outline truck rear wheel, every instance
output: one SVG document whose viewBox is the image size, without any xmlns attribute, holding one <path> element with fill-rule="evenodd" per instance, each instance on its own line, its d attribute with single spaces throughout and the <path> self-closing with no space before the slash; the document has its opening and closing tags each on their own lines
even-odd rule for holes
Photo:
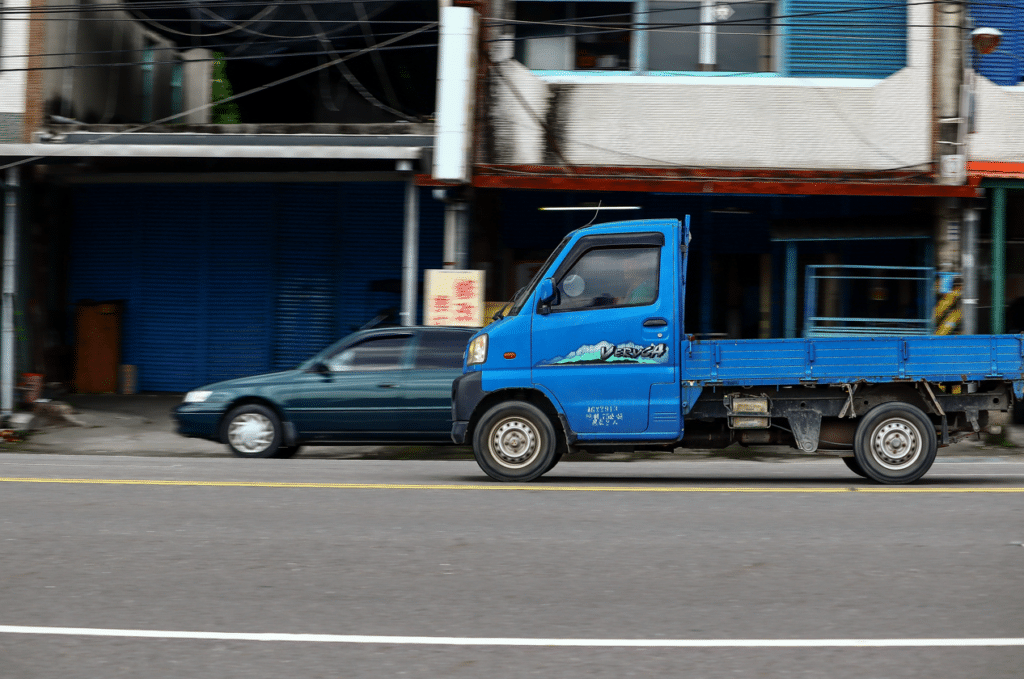
<svg viewBox="0 0 1024 679">
<path fill-rule="evenodd" d="M 852 472 L 863 478 L 869 478 L 855 457 L 851 456 L 845 456 L 840 458 L 848 468 Z"/>
<path fill-rule="evenodd" d="M 920 409 L 904 403 L 892 402 L 880 405 L 869 411 L 857 428 L 854 444 L 855 458 L 867 478 L 885 484 L 904 484 L 919 480 L 928 470 L 934 461 L 937 450 L 937 439 L 934 426 Z"/>
<path fill-rule="evenodd" d="M 485 413 L 475 429 L 473 440 L 474 455 L 481 469 L 491 478 L 501 481 L 529 481 L 539 477 L 553 467 L 556 461 L 556 433 L 551 421 L 538 407 L 526 402 L 513 401 L 497 404 Z"/>
</svg>

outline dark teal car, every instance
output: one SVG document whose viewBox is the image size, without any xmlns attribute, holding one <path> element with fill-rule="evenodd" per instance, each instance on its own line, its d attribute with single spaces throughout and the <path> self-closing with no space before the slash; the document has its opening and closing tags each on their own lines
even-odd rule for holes
<svg viewBox="0 0 1024 679">
<path fill-rule="evenodd" d="M 461 374 L 466 344 L 476 329 L 441 327 L 393 327 L 359 331 L 343 339 L 292 370 L 219 382 L 189 392 L 174 412 L 180 435 L 224 442 L 236 456 L 254 458 L 292 458 L 302 445 L 451 443 L 451 390 L 453 380 Z"/>
</svg>

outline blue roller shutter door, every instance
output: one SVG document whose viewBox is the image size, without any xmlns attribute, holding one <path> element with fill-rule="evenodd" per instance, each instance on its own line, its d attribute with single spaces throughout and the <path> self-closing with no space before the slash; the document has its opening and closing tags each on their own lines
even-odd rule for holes
<svg viewBox="0 0 1024 679">
<path fill-rule="evenodd" d="M 206 304 L 207 316 L 205 324 L 207 373 L 204 381 L 245 376 L 267 371 L 271 363 L 271 339 L 273 335 L 273 294 L 276 271 L 274 259 L 274 215 L 277 199 L 276 192 L 250 185 L 224 185 L 210 185 L 207 213 L 209 217 L 204 235 L 207 246 Z"/>
<path fill-rule="evenodd" d="M 338 338 L 335 326 L 336 282 L 338 271 L 338 252 L 343 225 L 338 203 L 338 187 L 331 185 L 306 184 L 302 185 L 278 185 L 277 226 L 273 249 L 276 269 L 276 288 L 274 352 L 273 367 L 277 369 L 291 369 Z"/>
<path fill-rule="evenodd" d="M 76 190 L 69 301 L 125 299 L 121 360 L 139 367 L 139 388 L 144 391 L 182 391 L 217 380 L 289 368 L 373 317 L 380 308 L 400 305 L 400 293 L 371 289 L 371 281 L 400 281 L 404 216 L 404 184 L 384 184 L 88 186 Z M 440 268 L 443 206 L 430 198 L 429 190 L 420 190 L 420 268 Z"/>
<path fill-rule="evenodd" d="M 151 391 L 173 391 L 182 382 L 194 385 L 203 381 L 205 376 L 207 261 L 209 249 L 204 241 L 207 230 L 204 215 L 205 202 L 203 193 L 183 185 L 169 185 L 147 193 L 143 202 L 137 206 L 139 255 L 138 288 L 137 298 L 141 305 L 131 304 L 128 309 L 133 335 L 128 354 L 135 364 L 145 365 L 145 370 L 140 372 L 140 383 Z"/>
<path fill-rule="evenodd" d="M 785 59 L 783 74 L 794 77 L 886 78 L 906 65 L 906 30 L 907 16 L 905 4 L 890 2 L 878 3 L 877 8 L 860 0 L 787 0 L 782 3 L 780 26 L 783 35 Z"/>
</svg>

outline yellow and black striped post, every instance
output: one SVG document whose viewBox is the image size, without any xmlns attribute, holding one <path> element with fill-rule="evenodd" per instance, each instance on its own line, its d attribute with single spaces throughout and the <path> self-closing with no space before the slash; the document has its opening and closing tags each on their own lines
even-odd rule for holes
<svg viewBox="0 0 1024 679">
<path fill-rule="evenodd" d="M 961 285 L 955 285 L 947 292 L 943 293 L 937 290 L 938 296 L 933 317 L 936 335 L 951 335 L 956 333 L 961 321 L 961 311 L 958 303 L 961 295 Z"/>
</svg>

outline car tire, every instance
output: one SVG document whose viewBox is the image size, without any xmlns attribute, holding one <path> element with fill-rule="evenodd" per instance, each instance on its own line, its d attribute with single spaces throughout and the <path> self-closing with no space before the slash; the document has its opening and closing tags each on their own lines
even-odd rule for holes
<svg viewBox="0 0 1024 679">
<path fill-rule="evenodd" d="M 923 476 L 933 464 L 937 451 L 937 438 L 934 425 L 921 410 L 914 406 L 898 402 L 890 402 L 877 406 L 868 412 L 858 426 L 854 441 L 855 459 L 868 478 L 882 484 L 904 484 L 914 482 Z"/>
<path fill-rule="evenodd" d="M 272 409 L 259 404 L 247 404 L 235 408 L 228 413 L 222 424 L 222 439 L 234 455 L 245 458 L 274 458 L 281 448 L 283 432 L 280 419 Z"/>
<path fill-rule="evenodd" d="M 487 475 L 498 481 L 521 482 L 533 480 L 547 472 L 557 462 L 556 455 L 557 446 L 555 429 L 550 420 L 538 407 L 526 402 L 512 401 L 495 405 L 484 414 L 474 431 L 473 442 L 474 455 L 478 464 Z"/>
<path fill-rule="evenodd" d="M 289 459 L 294 457 L 301 451 L 301 446 L 297 445 L 293 446 L 280 446 L 277 451 L 273 456 L 274 458 L 281 459 Z"/>
<path fill-rule="evenodd" d="M 846 456 L 840 458 L 850 471 L 863 478 L 869 478 L 860 465 L 855 456 Z"/>
</svg>

